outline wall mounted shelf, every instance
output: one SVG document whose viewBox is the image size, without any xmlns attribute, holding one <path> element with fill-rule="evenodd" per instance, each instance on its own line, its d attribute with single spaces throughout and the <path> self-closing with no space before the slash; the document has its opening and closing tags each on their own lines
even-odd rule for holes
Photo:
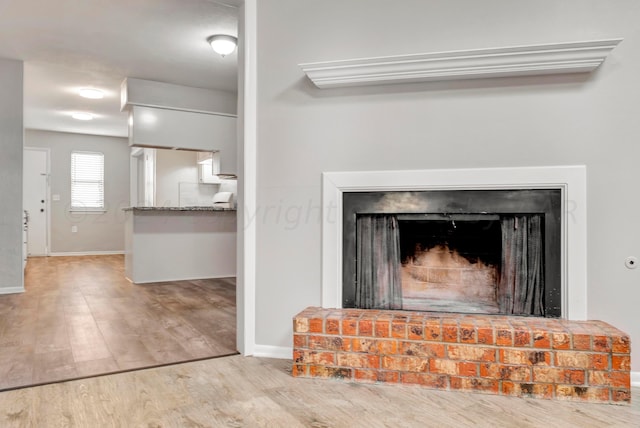
<svg viewBox="0 0 640 428">
<path fill-rule="evenodd" d="M 591 72 L 601 64 L 607 56 L 623 39 L 602 40 L 495 48 L 444 52 L 321 62 L 299 64 L 304 72 L 317 87 L 324 88 L 390 84 L 462 79 L 471 79 L 568 73 Z"/>
</svg>

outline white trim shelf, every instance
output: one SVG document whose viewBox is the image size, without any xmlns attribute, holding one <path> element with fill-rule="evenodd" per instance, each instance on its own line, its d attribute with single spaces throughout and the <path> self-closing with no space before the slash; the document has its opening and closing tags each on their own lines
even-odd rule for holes
<svg viewBox="0 0 640 428">
<path fill-rule="evenodd" d="M 298 64 L 306 75 L 318 88 L 326 88 L 451 80 L 572 73 L 591 72 L 601 64 L 607 56 L 623 39 L 612 39 L 497 48 L 480 49 L 344 60 Z"/>
</svg>

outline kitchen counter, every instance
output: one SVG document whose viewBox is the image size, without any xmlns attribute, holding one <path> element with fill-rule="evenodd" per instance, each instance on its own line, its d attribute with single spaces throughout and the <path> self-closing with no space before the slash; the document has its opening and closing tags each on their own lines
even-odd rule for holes
<svg viewBox="0 0 640 428">
<path fill-rule="evenodd" d="M 236 208 L 227 208 L 212 206 L 186 206 L 184 207 L 131 207 L 123 208 L 124 211 L 226 211 L 236 212 Z"/>
<path fill-rule="evenodd" d="M 237 213 L 235 209 L 206 206 L 192 207 L 135 207 L 125 208 L 125 276 L 134 283 L 145 283 L 223 277 L 232 277 L 236 275 L 236 253 Z"/>
</svg>

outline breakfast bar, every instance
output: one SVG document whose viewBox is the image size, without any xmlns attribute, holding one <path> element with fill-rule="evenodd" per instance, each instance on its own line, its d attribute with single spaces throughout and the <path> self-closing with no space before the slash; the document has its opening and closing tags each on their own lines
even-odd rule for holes
<svg viewBox="0 0 640 428">
<path fill-rule="evenodd" d="M 208 207 L 135 207 L 125 208 L 125 276 L 134 283 L 144 283 L 209 278 L 231 277 L 236 275 L 236 209 L 207 206 Z"/>
</svg>

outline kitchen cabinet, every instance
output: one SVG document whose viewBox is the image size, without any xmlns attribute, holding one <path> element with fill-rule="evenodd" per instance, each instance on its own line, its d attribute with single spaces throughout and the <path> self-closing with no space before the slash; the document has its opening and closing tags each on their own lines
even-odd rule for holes
<svg viewBox="0 0 640 428">
<path fill-rule="evenodd" d="M 237 156 L 237 121 L 236 117 L 213 114 L 139 106 L 131 106 L 130 115 L 129 144 L 135 147 L 147 147 L 164 148 L 219 152 L 220 168 L 219 173 L 234 174 L 238 171 L 236 166 Z"/>
<path fill-rule="evenodd" d="M 234 150 L 222 150 L 215 152 L 198 152 L 198 159 L 199 183 L 220 183 L 220 180 L 234 178 L 236 174 L 236 158 Z"/>
</svg>

